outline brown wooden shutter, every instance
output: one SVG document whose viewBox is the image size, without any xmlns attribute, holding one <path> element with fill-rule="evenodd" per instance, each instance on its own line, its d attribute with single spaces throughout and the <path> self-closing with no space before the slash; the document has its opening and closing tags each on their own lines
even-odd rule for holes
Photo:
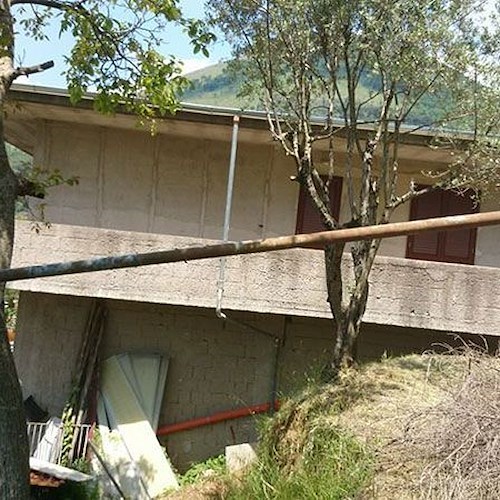
<svg viewBox="0 0 500 500">
<path fill-rule="evenodd" d="M 429 232 L 409 236 L 407 246 L 407 257 L 416 259 L 469 264 L 474 264 L 476 236 L 476 228 L 451 231 Z M 437 190 L 412 200 L 410 211 L 410 220 L 415 220 L 435 217 L 473 213 L 478 211 L 478 207 L 471 198 L 471 193 L 467 192 L 462 195 L 452 191 Z"/>
<path fill-rule="evenodd" d="M 407 257 L 416 259 L 429 260 L 437 260 L 439 253 L 439 232 L 427 232 L 416 235 L 410 235 L 408 239 Z M 442 197 L 440 191 L 435 191 L 425 195 L 421 196 L 412 200 L 410 211 L 410 220 L 417 220 L 441 216 L 441 207 Z"/>
<path fill-rule="evenodd" d="M 318 211 L 310 197 L 303 187 L 301 186 L 299 197 L 296 230 L 296 234 L 302 234 L 323 231 L 327 230 L 322 222 Z M 330 206 L 334 218 L 338 220 L 340 212 L 342 185 L 342 177 L 334 177 L 331 181 L 329 186 Z M 326 176 L 321 178 L 326 181 Z"/>
<path fill-rule="evenodd" d="M 452 262 L 468 264 L 474 264 L 476 236 L 477 233 L 476 229 L 462 229 L 458 230 L 443 232 L 442 255 L 442 260 L 448 262 Z M 471 196 L 472 193 L 467 192 L 462 195 L 446 190 L 443 194 L 443 215 L 457 215 L 474 213 L 478 211 L 478 204 L 474 202 Z"/>
</svg>

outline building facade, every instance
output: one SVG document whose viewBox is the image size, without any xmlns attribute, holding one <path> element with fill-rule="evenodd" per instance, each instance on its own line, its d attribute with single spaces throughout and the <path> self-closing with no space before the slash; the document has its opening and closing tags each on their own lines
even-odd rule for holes
<svg viewBox="0 0 500 500">
<path fill-rule="evenodd" d="M 317 370 L 328 356 L 334 336 L 326 296 L 322 250 L 296 249 L 262 254 L 227 258 L 223 283 L 218 259 L 14 282 L 11 286 L 21 291 L 15 357 L 25 396 L 32 395 L 53 414 L 60 413 L 70 390 L 72 373 L 90 305 L 94 299 L 104 300 L 109 314 L 100 357 L 136 350 L 162 352 L 171 358 L 160 424 L 164 425 L 233 409 L 267 402 L 299 385 L 306 371 Z M 161 121 L 154 135 L 138 127 L 135 118 L 126 114 L 102 116 L 93 111 L 90 97 L 74 108 L 63 91 L 17 87 L 10 95 L 15 104 L 5 124 L 8 140 L 33 155 L 35 166 L 60 170 L 64 177 L 77 176 L 79 185 L 54 187 L 44 202 L 44 215 L 51 225 L 36 232 L 29 221 L 18 221 L 13 266 L 18 266 L 190 246 L 222 239 L 234 111 L 186 105 L 176 116 Z M 357 349 L 360 360 L 429 349 L 434 343 L 452 342 L 450 334 L 485 336 L 492 343 L 499 334 L 500 252 L 497 227 L 385 239 L 371 276 L 371 293 Z M 293 162 L 272 142 L 262 115 L 240 113 L 240 122 L 229 240 L 256 239 L 316 230 L 318 221 L 297 183 L 290 179 L 295 174 Z M 179 468 L 222 451 L 225 445 L 255 439 L 254 420 L 249 417 L 169 435 L 164 439 L 171 458 Z M 401 149 L 400 192 L 412 181 L 426 183 L 423 171 L 438 169 L 449 159 L 446 152 L 429 149 L 427 134 L 412 134 Z M 463 198 L 441 192 L 423 202 L 400 206 L 393 221 L 497 209 L 497 200 L 483 200 L 480 207 Z M 342 221 L 347 218 L 346 192 L 341 178 L 335 179 L 332 202 Z M 327 163 L 326 151 L 316 150 L 317 163 Z M 338 153 L 341 160 L 342 138 L 338 139 Z"/>
</svg>

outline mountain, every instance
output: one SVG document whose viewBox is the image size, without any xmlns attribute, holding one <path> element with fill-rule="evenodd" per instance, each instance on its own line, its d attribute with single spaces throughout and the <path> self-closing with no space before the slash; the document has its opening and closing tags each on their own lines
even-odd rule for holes
<svg viewBox="0 0 500 500">
<path fill-rule="evenodd" d="M 243 81 L 241 77 L 235 76 L 228 72 L 226 63 L 219 63 L 191 73 L 187 75 L 191 82 L 191 87 L 180 97 L 183 102 L 233 108 L 258 110 L 263 108 L 258 101 L 237 96 Z M 451 101 L 450 96 L 437 93 L 425 95 L 412 111 L 409 121 L 414 125 L 420 125 L 424 126 L 437 121 L 443 115 L 444 109 L 449 108 Z M 358 95 L 360 99 L 367 99 L 372 95 L 376 93 L 379 87 L 379 81 L 377 75 L 366 70 L 362 75 L 358 87 Z M 365 120 L 373 120 L 378 118 L 380 98 L 375 97 L 370 104 L 364 106 L 361 118 Z M 323 104 L 319 98 L 314 104 L 318 109 L 319 114 Z M 346 92 L 346 84 L 341 81 L 340 85 L 342 94 Z"/>
<path fill-rule="evenodd" d="M 188 74 L 187 76 L 192 82 L 191 88 L 184 92 L 182 97 L 182 101 L 192 103 L 218 106 L 225 107 L 240 108 L 244 107 L 245 101 L 237 96 L 241 82 L 236 78 L 228 73 L 226 63 L 219 63 Z"/>
</svg>

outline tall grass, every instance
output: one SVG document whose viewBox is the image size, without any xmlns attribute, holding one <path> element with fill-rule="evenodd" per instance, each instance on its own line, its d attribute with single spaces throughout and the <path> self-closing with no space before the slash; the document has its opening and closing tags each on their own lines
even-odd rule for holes
<svg viewBox="0 0 500 500">
<path fill-rule="evenodd" d="M 332 385 L 310 386 L 284 404 L 279 413 L 264 421 L 260 433 L 259 459 L 256 465 L 241 479 L 233 482 L 225 498 L 236 500 L 258 499 L 289 500 L 336 500 L 353 498 L 369 483 L 373 473 L 373 457 L 371 451 L 351 433 L 339 427 L 336 416 L 362 396 L 362 390 L 354 373 Z"/>
<path fill-rule="evenodd" d="M 308 500 L 340 500 L 354 497 L 367 483 L 371 476 L 372 463 L 371 456 L 367 451 L 355 438 L 340 430 L 333 428 L 318 427 L 312 431 L 301 461 L 292 471 L 285 471 L 271 453 L 265 452 L 257 464 L 241 482 L 235 483 L 228 493 L 226 498 L 234 500 L 264 499 L 289 500 L 295 499 Z"/>
</svg>

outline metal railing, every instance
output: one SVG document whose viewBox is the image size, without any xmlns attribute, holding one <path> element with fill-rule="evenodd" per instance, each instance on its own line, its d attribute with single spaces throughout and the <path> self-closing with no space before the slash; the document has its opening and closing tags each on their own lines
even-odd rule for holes
<svg viewBox="0 0 500 500">
<path fill-rule="evenodd" d="M 61 422 L 57 419 L 50 419 L 47 423 L 31 422 L 27 422 L 27 429 L 30 451 L 30 456 L 56 464 L 60 464 L 63 444 L 63 431 Z M 86 457 L 89 438 L 92 425 L 88 424 L 81 424 L 76 426 L 73 441 L 73 449 L 71 455 L 74 460 Z"/>
</svg>

